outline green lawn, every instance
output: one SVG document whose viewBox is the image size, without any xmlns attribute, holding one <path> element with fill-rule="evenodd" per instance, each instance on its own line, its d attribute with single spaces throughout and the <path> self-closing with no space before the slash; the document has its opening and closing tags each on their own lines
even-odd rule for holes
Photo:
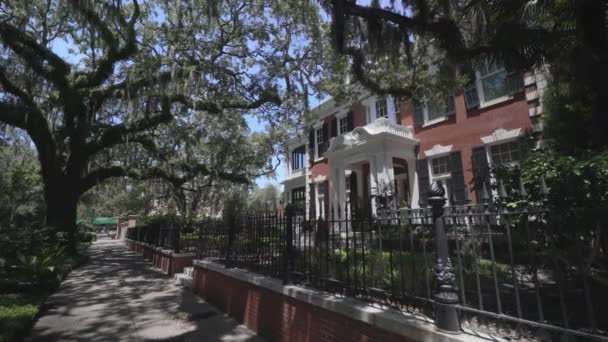
<svg viewBox="0 0 608 342">
<path fill-rule="evenodd" d="M 27 294 L 29 293 L 8 293 L 6 294 L 0 294 L 0 342 L 8 342 L 19 341 L 25 337 L 34 319 L 38 312 L 39 307 L 48 293 Z"/>
</svg>

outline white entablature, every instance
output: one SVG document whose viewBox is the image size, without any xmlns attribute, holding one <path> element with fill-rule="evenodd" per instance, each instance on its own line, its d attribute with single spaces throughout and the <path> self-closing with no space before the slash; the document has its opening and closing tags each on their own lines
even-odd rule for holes
<svg viewBox="0 0 608 342">
<path fill-rule="evenodd" d="M 331 139 L 329 148 L 325 154 L 327 156 L 352 149 L 373 142 L 381 140 L 392 141 L 399 143 L 405 143 L 412 146 L 418 144 L 418 140 L 414 138 L 413 128 L 410 126 L 405 126 L 393 124 L 386 118 L 380 118 L 365 126 L 356 128 L 352 131 L 341 135 Z"/>
<path fill-rule="evenodd" d="M 523 129 L 518 128 L 511 130 L 506 130 L 501 128 L 496 130 L 490 135 L 481 137 L 482 142 L 485 144 L 491 144 L 504 141 L 511 140 L 520 136 Z"/>
</svg>

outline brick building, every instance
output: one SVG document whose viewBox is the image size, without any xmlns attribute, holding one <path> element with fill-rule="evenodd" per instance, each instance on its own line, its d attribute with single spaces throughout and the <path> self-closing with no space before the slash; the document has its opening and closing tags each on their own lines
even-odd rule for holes
<svg viewBox="0 0 608 342">
<path fill-rule="evenodd" d="M 448 204 L 477 203 L 482 182 L 492 182 L 489 165 L 507 165 L 517 163 L 524 155 L 527 148 L 523 138 L 529 134 L 538 135 L 541 129 L 540 119 L 542 111 L 541 95 L 547 81 L 543 72 L 511 73 L 498 66 L 485 64 L 476 72 L 475 82 L 445 99 L 437 100 L 416 100 L 364 93 L 353 103 L 337 103 L 331 98 L 312 110 L 316 120 L 307 126 L 303 136 L 295 138 L 288 142 L 287 171 L 283 181 L 285 198 L 310 215 L 325 216 L 331 208 L 347 208 L 350 212 L 360 210 L 373 215 L 379 205 L 416 208 L 426 204 L 429 185 L 437 179 L 447 190 Z"/>
</svg>

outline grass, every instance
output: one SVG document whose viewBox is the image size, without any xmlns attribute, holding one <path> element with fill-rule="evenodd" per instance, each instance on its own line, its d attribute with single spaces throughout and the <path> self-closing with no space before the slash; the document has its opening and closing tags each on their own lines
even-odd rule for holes
<svg viewBox="0 0 608 342">
<path fill-rule="evenodd" d="M 43 302 L 47 294 L 42 291 L 36 294 L 24 293 L 12 293 L 0 294 L 0 342 L 14 342 L 22 340 L 28 332 L 35 318 L 39 311 L 39 307 Z"/>
</svg>

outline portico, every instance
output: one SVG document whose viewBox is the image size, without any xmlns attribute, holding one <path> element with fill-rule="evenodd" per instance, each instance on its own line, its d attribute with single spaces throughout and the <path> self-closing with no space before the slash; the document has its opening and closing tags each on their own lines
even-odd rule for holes
<svg viewBox="0 0 608 342">
<path fill-rule="evenodd" d="M 348 209 L 349 215 L 358 208 L 371 208 L 371 215 L 375 215 L 380 199 L 391 199 L 391 203 L 383 204 L 395 206 L 406 205 L 410 207 L 417 207 L 418 197 L 415 163 L 416 157 L 415 149 L 419 142 L 414 138 L 412 127 L 393 124 L 386 118 L 380 118 L 365 126 L 356 128 L 350 132 L 338 136 L 330 140 L 330 147 L 324 155 L 328 158 L 330 170 L 330 199 L 334 211 Z M 402 203 L 395 202 L 402 199 Z"/>
</svg>

